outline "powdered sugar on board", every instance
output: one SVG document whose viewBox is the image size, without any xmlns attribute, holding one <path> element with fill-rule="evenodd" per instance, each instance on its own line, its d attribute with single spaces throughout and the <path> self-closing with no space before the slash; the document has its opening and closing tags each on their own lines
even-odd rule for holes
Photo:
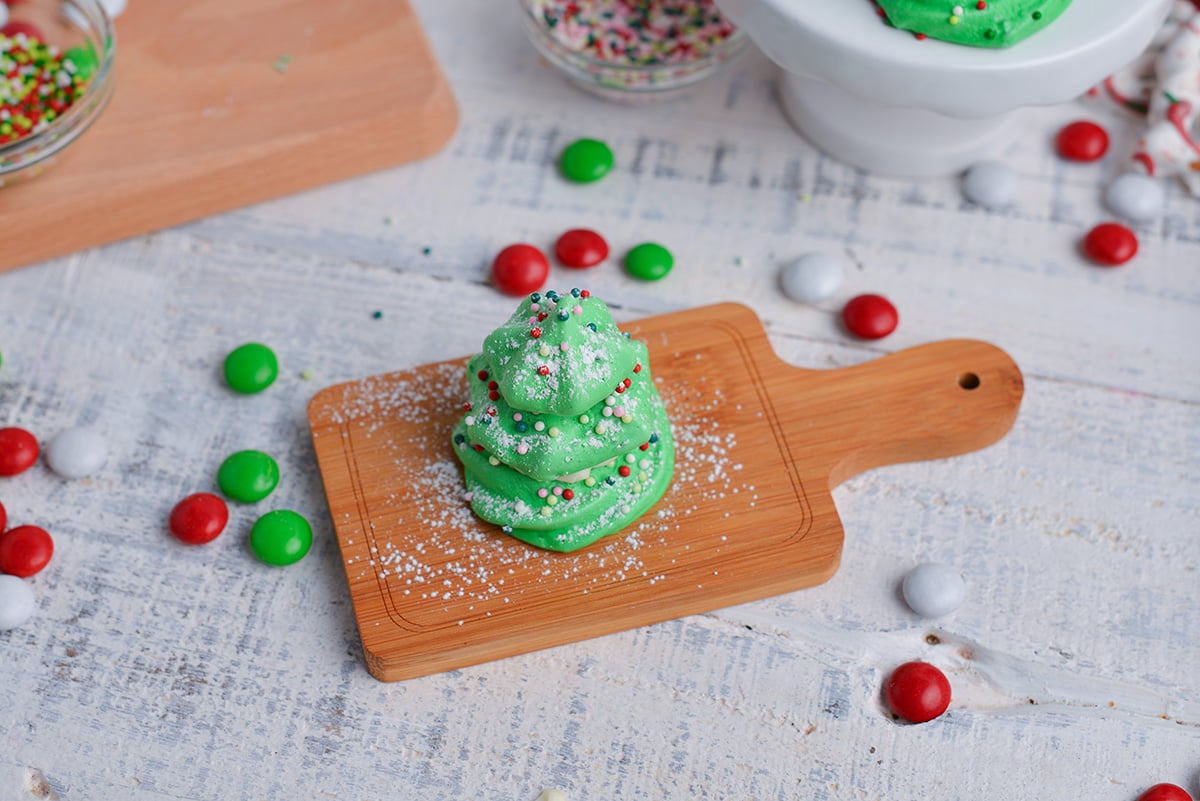
<svg viewBox="0 0 1200 801">
<path fill-rule="evenodd" d="M 697 517 L 732 517 L 753 508 L 759 497 L 737 457 L 738 431 L 724 422 L 735 416 L 761 422 L 762 412 L 747 408 L 729 393 L 729 382 L 709 378 L 705 351 L 670 353 L 673 365 L 687 363 L 687 381 L 655 379 L 671 420 L 677 448 L 677 469 L 668 495 L 636 524 L 587 548 L 567 554 L 543 551 L 508 537 L 476 517 L 467 505 L 461 469 L 451 450 L 450 431 L 468 393 L 465 361 L 450 362 L 344 385 L 314 400 L 314 439 L 338 435 L 350 460 L 358 495 L 353 505 L 331 501 L 350 583 L 375 582 L 390 602 L 389 613 L 410 625 L 433 626 L 501 614 L 508 604 L 537 602 L 551 595 L 604 593 L 628 582 L 667 583 L 686 574 L 687 582 L 701 582 L 713 563 L 737 543 L 725 534 L 704 542 L 695 537 Z M 704 572 L 697 574 L 694 549 L 703 549 Z"/>
</svg>

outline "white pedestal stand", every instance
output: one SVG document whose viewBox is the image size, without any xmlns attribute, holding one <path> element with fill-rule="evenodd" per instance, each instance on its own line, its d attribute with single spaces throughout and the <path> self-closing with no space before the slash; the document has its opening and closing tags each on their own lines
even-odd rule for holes
<svg viewBox="0 0 1200 801">
<path fill-rule="evenodd" d="M 1148 45 L 1170 10 L 1171 0 L 1075 0 L 1056 22 L 1018 45 L 998 50 L 960 46 L 914 36 L 883 24 L 870 0 L 717 0 L 720 7 L 781 69 L 780 91 L 783 105 L 795 127 L 819 148 L 842 161 L 880 173 L 912 178 L 952 174 L 993 153 L 1006 136 L 1018 108 L 1069 102 L 1140 54 Z"/>
</svg>

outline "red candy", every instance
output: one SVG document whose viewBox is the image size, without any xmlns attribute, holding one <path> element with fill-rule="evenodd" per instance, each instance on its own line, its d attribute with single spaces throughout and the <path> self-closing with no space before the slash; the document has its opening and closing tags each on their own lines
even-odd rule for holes
<svg viewBox="0 0 1200 801">
<path fill-rule="evenodd" d="M 845 306 L 842 313 L 844 324 L 849 331 L 856 336 L 867 339 L 878 339 L 886 336 L 894 331 L 898 324 L 898 313 L 894 305 L 883 296 L 872 294 L 864 294 L 851 299 Z"/>
<path fill-rule="evenodd" d="M 39 28 L 29 22 L 21 21 L 12 21 L 0 29 L 0 33 L 10 38 L 14 37 L 22 33 L 32 39 L 36 39 L 41 42 L 47 41 Z"/>
<path fill-rule="evenodd" d="M 6 527 L 7 519 L 6 510 L 3 504 L 0 502 L 0 533 L 3 533 Z"/>
<path fill-rule="evenodd" d="M 493 263 L 493 276 L 497 287 L 506 294 L 517 296 L 532 293 L 543 286 L 549 274 L 549 264 L 544 254 L 536 247 L 526 244 L 514 244 L 505 248 L 498 253 Z"/>
<path fill-rule="evenodd" d="M 169 517 L 168 526 L 172 534 L 183 543 L 196 545 L 210 542 L 221 534 L 228 520 L 229 515 L 227 506 L 221 498 L 209 493 L 196 493 L 185 498 L 175 505 Z"/>
<path fill-rule="evenodd" d="M 48 532 L 38 526 L 24 525 L 15 527 L 0 535 L 0 572 L 24 578 L 32 576 L 39 572 L 50 562 L 53 552 L 53 541 Z"/>
<path fill-rule="evenodd" d="M 14 476 L 31 467 L 36 461 L 39 454 L 39 446 L 35 437 L 29 432 L 23 429 L 14 427 L 0 429 L 0 476 Z"/>
<path fill-rule="evenodd" d="M 555 245 L 555 255 L 560 263 L 569 268 L 586 268 L 594 266 L 607 258 L 609 251 L 608 243 L 596 232 L 586 229 L 574 229 L 566 232 L 560 236 Z"/>
<path fill-rule="evenodd" d="M 912 723 L 921 723 L 934 719 L 945 712 L 951 699 L 951 687 L 945 675 L 935 666 L 922 662 L 909 662 L 897 667 L 885 684 L 885 696 L 889 706 L 896 715 Z"/>
<path fill-rule="evenodd" d="M 1095 123 L 1088 121 L 1077 121 L 1064 126 L 1056 137 L 1056 148 L 1061 157 L 1074 161 L 1089 162 L 1098 160 L 1104 156 L 1108 149 L 1109 137 L 1105 130 Z"/>
<path fill-rule="evenodd" d="M 1084 254 L 1095 263 L 1104 266 L 1118 266 L 1127 262 L 1135 256 L 1138 250 L 1138 239 L 1132 230 L 1121 224 L 1109 222 L 1100 224 L 1091 229 L 1085 237 L 1082 246 Z"/>
<path fill-rule="evenodd" d="M 1152 786 L 1138 796 L 1137 801 L 1193 801 L 1188 792 L 1178 785 L 1167 783 L 1161 783 Z"/>
</svg>

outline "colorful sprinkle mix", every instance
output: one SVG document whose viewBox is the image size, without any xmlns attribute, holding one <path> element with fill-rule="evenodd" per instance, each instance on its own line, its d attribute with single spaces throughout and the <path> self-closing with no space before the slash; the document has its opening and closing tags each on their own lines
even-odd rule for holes
<svg viewBox="0 0 1200 801">
<path fill-rule="evenodd" d="M 76 64 L 71 52 L 65 55 L 55 46 L 50 46 L 22 32 L 12 37 L 0 34 L 0 145 L 7 144 L 44 130 L 83 95 L 93 70 L 90 64 Z"/>
<path fill-rule="evenodd" d="M 720 12 L 712 0 L 530 0 L 531 11 L 557 43 L 570 50 L 604 63 L 629 66 L 649 66 L 681 64 L 707 58 L 734 33 L 735 28 Z"/>
</svg>

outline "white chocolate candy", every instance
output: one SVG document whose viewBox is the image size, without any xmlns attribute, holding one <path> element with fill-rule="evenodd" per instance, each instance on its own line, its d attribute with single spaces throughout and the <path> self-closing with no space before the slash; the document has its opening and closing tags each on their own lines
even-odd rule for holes
<svg viewBox="0 0 1200 801">
<path fill-rule="evenodd" d="M 902 591 L 906 602 L 914 612 L 924 617 L 934 618 L 943 616 L 956 610 L 961 604 L 965 595 L 965 583 L 957 570 L 947 565 L 935 563 L 925 563 L 913 569 L 903 580 Z"/>
<path fill-rule="evenodd" d="M 1165 202 L 1165 194 L 1161 183 L 1153 178 L 1139 173 L 1127 173 L 1120 176 L 1107 187 L 1104 198 L 1106 206 L 1116 215 L 1135 222 L 1146 222 L 1158 218 L 1162 213 Z"/>
<path fill-rule="evenodd" d="M 27 582 L 16 576 L 0 574 L 0 631 L 6 631 L 21 626 L 32 616 L 35 606 L 35 601 L 33 591 Z"/>
<path fill-rule="evenodd" d="M 547 788 L 549 789 L 544 789 L 538 799 L 538 801 L 567 801 L 567 796 L 563 791 L 555 788 Z"/>
<path fill-rule="evenodd" d="M 801 303 L 817 303 L 831 298 L 842 285 L 844 270 L 840 261 L 823 253 L 808 253 L 784 265 L 779 272 L 779 283 L 784 294 L 792 300 Z"/>
<path fill-rule="evenodd" d="M 73 428 L 62 432 L 50 443 L 45 452 L 46 463 L 54 472 L 65 478 L 76 479 L 85 477 L 94 473 L 104 465 L 108 457 L 108 448 L 105 439 L 91 428 Z"/>
<path fill-rule="evenodd" d="M 1017 199 L 1020 187 L 1020 178 L 1016 170 L 1004 163 L 995 161 L 984 161 L 973 165 L 965 174 L 962 189 L 964 196 L 970 201 L 985 208 L 994 209 L 1010 205 Z"/>
<path fill-rule="evenodd" d="M 125 9 L 127 4 L 127 0 L 101 0 L 101 4 L 104 7 L 110 18 L 115 20 Z"/>
</svg>

